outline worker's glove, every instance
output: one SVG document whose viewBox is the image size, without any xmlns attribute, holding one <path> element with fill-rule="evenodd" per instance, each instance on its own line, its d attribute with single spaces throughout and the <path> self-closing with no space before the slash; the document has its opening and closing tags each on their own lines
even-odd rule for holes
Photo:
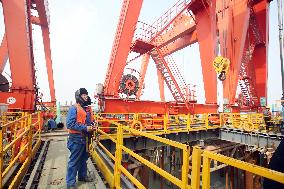
<svg viewBox="0 0 284 189">
<path fill-rule="evenodd" d="M 95 130 L 95 127 L 91 125 L 90 125 L 88 126 L 87 127 L 87 132 L 91 132 Z"/>
</svg>

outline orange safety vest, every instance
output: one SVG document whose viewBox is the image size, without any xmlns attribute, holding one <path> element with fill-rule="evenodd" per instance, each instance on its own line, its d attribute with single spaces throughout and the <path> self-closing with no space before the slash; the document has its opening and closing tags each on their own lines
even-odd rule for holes
<svg viewBox="0 0 284 189">
<path fill-rule="evenodd" d="M 87 107 L 87 110 L 86 111 L 81 107 L 81 105 L 77 104 L 76 103 L 77 119 L 77 123 L 82 124 L 84 124 L 85 126 L 86 122 L 86 118 L 87 114 L 86 112 L 87 111 L 91 113 L 91 121 L 95 120 L 94 119 L 94 115 L 92 111 L 91 107 Z M 81 134 L 81 132 L 77 130 L 69 129 L 69 133 L 72 134 Z"/>
</svg>

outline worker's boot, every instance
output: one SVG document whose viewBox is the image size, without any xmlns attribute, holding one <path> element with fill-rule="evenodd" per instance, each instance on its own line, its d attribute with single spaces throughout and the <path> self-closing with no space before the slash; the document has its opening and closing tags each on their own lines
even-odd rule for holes
<svg viewBox="0 0 284 189">
<path fill-rule="evenodd" d="M 93 182 L 94 180 L 90 177 L 86 176 L 88 177 L 83 178 L 79 178 L 78 181 L 85 182 Z"/>
</svg>

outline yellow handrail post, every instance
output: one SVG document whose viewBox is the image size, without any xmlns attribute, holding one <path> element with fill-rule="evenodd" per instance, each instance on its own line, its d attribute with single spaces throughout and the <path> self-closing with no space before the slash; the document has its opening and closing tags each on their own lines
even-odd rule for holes
<svg viewBox="0 0 284 189">
<path fill-rule="evenodd" d="M 0 188 L 2 188 L 2 179 L 3 165 L 3 135 L 2 126 L 1 124 L 0 131 L 0 175 L 1 173 L 0 178 Z"/>
<path fill-rule="evenodd" d="M 203 158 L 202 176 L 202 189 L 210 189 L 210 158 L 204 155 Z"/>
<path fill-rule="evenodd" d="M 137 113 L 134 113 L 133 118 L 133 120 L 138 121 L 139 117 Z"/>
<path fill-rule="evenodd" d="M 37 118 L 38 116 L 38 128 L 39 134 L 38 132 L 39 138 L 40 141 L 41 139 L 41 128 L 42 124 L 41 121 L 41 117 L 40 112 L 36 113 L 38 114 Z"/>
<path fill-rule="evenodd" d="M 116 145 L 115 160 L 114 177 L 114 185 L 116 188 L 120 188 L 120 182 L 121 172 L 120 168 L 122 159 L 122 153 L 123 137 L 123 129 L 121 124 L 118 125 L 117 134 L 117 141 Z"/>
<path fill-rule="evenodd" d="M 19 123 L 15 124 L 12 133 L 13 131 L 13 139 L 14 141 L 17 137 L 17 135 L 18 125 Z M 12 148 L 12 155 L 11 156 L 13 160 L 15 156 L 15 145 L 16 147 L 15 143 Z"/>
<path fill-rule="evenodd" d="M 181 189 L 187 189 L 188 184 L 188 180 L 189 164 L 189 159 L 190 149 L 191 148 L 187 147 L 183 149 L 183 158 L 182 173 L 182 184 Z"/>
<path fill-rule="evenodd" d="M 28 118 L 26 118 L 25 117 L 24 122 L 23 128 L 26 128 L 28 123 Z M 27 111 L 26 113 L 25 111 L 24 116 L 27 117 L 28 115 Z"/>
<path fill-rule="evenodd" d="M 209 129 L 209 117 L 207 113 L 205 115 L 205 125 L 206 129 Z"/>
<path fill-rule="evenodd" d="M 167 128 L 168 118 L 168 114 L 167 112 L 164 116 L 164 133 L 167 133 Z"/>
<path fill-rule="evenodd" d="M 200 187 L 200 174 L 201 158 L 201 148 L 197 146 L 196 145 L 193 149 L 192 156 L 192 164 L 191 179 L 191 183 L 192 189 L 199 189 Z"/>
<path fill-rule="evenodd" d="M 28 131 L 28 148 L 27 152 L 29 153 L 27 153 L 30 160 L 31 160 L 32 156 L 31 157 L 32 151 L 32 144 L 33 140 L 32 129 L 32 115 L 31 113 L 28 117 L 27 125 Z"/>
<path fill-rule="evenodd" d="M 224 117 L 224 114 L 222 113 L 219 114 L 220 125 L 219 125 L 221 129 L 222 125 L 224 125 L 224 119 L 223 121 Z"/>
<path fill-rule="evenodd" d="M 187 118 L 186 121 L 187 119 L 186 125 L 187 123 L 187 130 L 188 130 L 192 129 L 190 127 L 191 120 L 190 122 L 190 114 L 188 113 L 186 117 Z"/>
</svg>

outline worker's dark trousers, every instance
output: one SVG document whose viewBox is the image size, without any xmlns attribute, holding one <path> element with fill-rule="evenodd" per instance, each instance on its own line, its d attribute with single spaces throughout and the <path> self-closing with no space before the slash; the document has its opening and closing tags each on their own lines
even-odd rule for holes
<svg viewBox="0 0 284 189">
<path fill-rule="evenodd" d="M 269 170 L 270 169 L 284 173 L 284 139 L 282 139 L 282 140 L 277 148 L 274 153 L 272 157 L 268 166 Z M 263 189 L 284 189 L 284 184 L 282 184 L 278 182 L 270 180 L 265 178 L 263 184 Z"/>
<path fill-rule="evenodd" d="M 87 177 L 87 166 L 86 162 L 88 158 L 88 154 L 86 150 L 86 144 L 82 143 L 75 142 L 75 141 L 69 138 L 67 144 L 67 146 L 70 152 L 71 152 L 68 163 L 66 180 L 67 184 L 68 187 L 73 186 L 75 185 L 76 181 L 77 171 L 78 173 L 78 180 L 83 179 Z"/>
</svg>

